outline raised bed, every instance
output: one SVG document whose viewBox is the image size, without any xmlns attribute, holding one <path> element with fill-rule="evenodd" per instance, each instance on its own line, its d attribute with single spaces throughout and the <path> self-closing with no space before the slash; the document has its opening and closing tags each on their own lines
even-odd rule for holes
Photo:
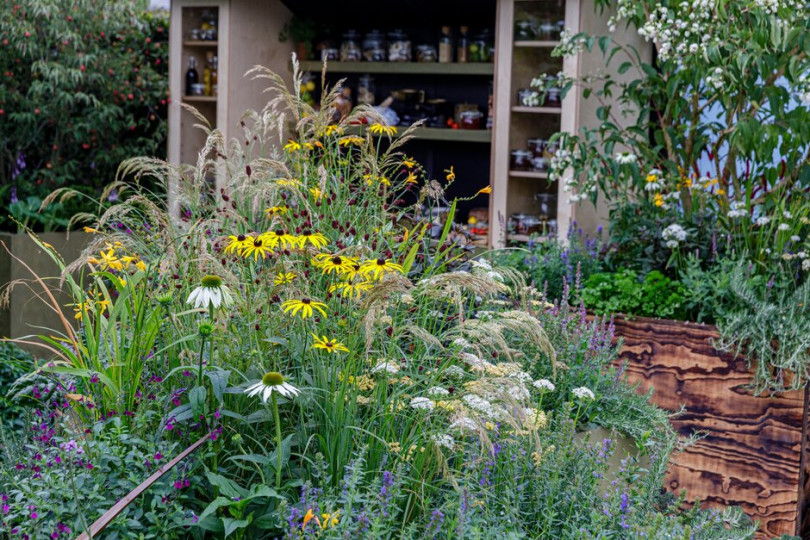
<svg viewBox="0 0 810 540">
<path fill-rule="evenodd" d="M 713 326 L 665 320 L 638 318 L 632 320 L 616 317 L 616 336 L 624 339 L 619 360 L 626 361 L 629 381 L 640 383 L 643 392 L 654 387 L 653 402 L 665 409 L 676 410 L 682 405 L 686 408 L 685 414 L 673 420 L 673 427 L 685 437 L 699 430 L 706 437 L 676 456 L 668 472 L 666 488 L 676 494 L 685 489 L 688 501 L 699 500 L 704 507 L 738 505 L 751 517 L 760 521 L 760 538 L 770 538 L 788 534 L 810 538 L 810 527 L 804 525 L 808 495 L 807 446 L 807 389 L 783 393 L 777 397 L 755 397 L 747 387 L 753 377 L 744 360 L 715 350 L 712 343 L 719 335 Z"/>
</svg>

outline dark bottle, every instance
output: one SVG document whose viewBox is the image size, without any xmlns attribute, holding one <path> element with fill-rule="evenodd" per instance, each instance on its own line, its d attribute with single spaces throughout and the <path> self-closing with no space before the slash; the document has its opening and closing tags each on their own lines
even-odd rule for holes
<svg viewBox="0 0 810 540">
<path fill-rule="evenodd" d="M 185 79 L 185 94 L 189 96 L 193 95 L 193 86 L 199 82 L 199 76 L 197 70 L 196 71 L 197 62 L 195 57 L 189 57 L 188 68 Z"/>
</svg>

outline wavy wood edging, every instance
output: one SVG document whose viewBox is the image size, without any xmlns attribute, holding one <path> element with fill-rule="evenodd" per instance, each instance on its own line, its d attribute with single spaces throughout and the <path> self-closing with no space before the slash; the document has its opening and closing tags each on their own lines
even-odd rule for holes
<svg viewBox="0 0 810 540">
<path fill-rule="evenodd" d="M 701 430 L 706 437 L 676 456 L 667 474 L 666 487 L 675 493 L 686 490 L 688 500 L 697 500 L 705 507 L 738 505 L 751 517 L 760 521 L 759 538 L 770 538 L 784 534 L 799 534 L 807 494 L 810 487 L 804 456 L 807 437 L 806 390 L 786 392 L 776 397 L 755 397 L 748 388 L 752 375 L 744 359 L 714 349 L 712 342 L 720 336 L 714 326 L 692 323 L 642 318 L 630 320 L 618 316 L 615 320 L 616 336 L 624 339 L 618 361 L 626 361 L 629 382 L 640 383 L 640 392 L 654 387 L 653 402 L 665 409 L 675 410 L 684 404 L 686 413 L 672 421 L 675 430 L 685 436 Z"/>
</svg>

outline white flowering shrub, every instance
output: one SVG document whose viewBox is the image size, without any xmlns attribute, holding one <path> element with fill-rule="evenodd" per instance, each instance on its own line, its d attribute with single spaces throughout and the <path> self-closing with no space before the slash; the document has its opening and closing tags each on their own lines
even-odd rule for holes
<svg viewBox="0 0 810 540">
<path fill-rule="evenodd" d="M 550 163 L 550 176 L 563 182 L 572 202 L 604 197 L 609 205 L 615 242 L 655 242 L 659 247 L 699 249 L 706 255 L 712 236 L 730 235 L 738 252 L 744 249 L 760 260 L 799 250 L 795 236 L 806 242 L 806 232 L 800 219 L 808 216 L 810 137 L 810 42 L 806 38 L 810 25 L 810 9 L 806 3 L 790 0 L 755 0 L 738 2 L 649 0 L 597 0 L 597 8 L 616 7 L 603 36 L 565 33 L 555 55 L 604 54 L 606 69 L 598 69 L 598 76 L 586 72 L 575 83 L 586 99 L 596 99 L 598 125 L 560 136 L 560 155 Z M 646 61 L 644 52 L 612 38 L 618 27 L 637 32 L 653 49 L 652 61 Z M 690 232 L 688 246 L 678 237 L 662 232 L 673 221 Z"/>
</svg>

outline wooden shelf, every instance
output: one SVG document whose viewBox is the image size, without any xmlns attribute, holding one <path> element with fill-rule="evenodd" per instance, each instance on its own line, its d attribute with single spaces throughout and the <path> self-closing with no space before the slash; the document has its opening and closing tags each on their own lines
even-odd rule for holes
<svg viewBox="0 0 810 540">
<path fill-rule="evenodd" d="M 485 75 L 492 76 L 494 72 L 494 63 L 461 63 L 395 62 L 346 62 L 332 61 L 327 63 L 327 72 L 340 73 L 398 74 L 460 75 Z M 299 63 L 303 71 L 322 71 L 323 63 L 319 61 L 303 61 Z"/>
<path fill-rule="evenodd" d="M 561 42 L 557 41 L 529 40 L 517 40 L 513 42 L 515 47 L 542 48 L 553 48 L 557 47 Z"/>
<path fill-rule="evenodd" d="M 440 128 L 420 127 L 415 130 L 414 135 L 416 139 L 425 140 L 457 142 L 490 143 L 492 138 L 492 130 L 457 130 L 446 128 Z M 347 131 L 350 133 L 361 135 L 365 133 L 364 127 L 359 126 L 351 126 Z M 398 135 L 400 135 L 408 128 L 404 126 L 397 126 Z"/>
<path fill-rule="evenodd" d="M 191 95 L 193 96 L 183 96 L 182 99 L 183 102 L 210 102 L 214 103 L 218 100 L 216 96 L 197 96 Z"/>
<path fill-rule="evenodd" d="M 563 110 L 559 107 L 540 107 L 518 106 L 512 106 L 511 111 L 517 113 L 523 113 L 546 114 L 561 114 Z"/>
<path fill-rule="evenodd" d="M 547 179 L 549 173 L 540 171 L 527 171 L 509 170 L 509 176 L 513 177 L 524 178 Z"/>
<path fill-rule="evenodd" d="M 548 237 L 547 235 L 543 236 L 535 234 L 536 235 L 516 234 L 511 234 L 507 235 L 507 241 L 527 243 L 531 240 L 537 243 L 545 242 Z"/>
<path fill-rule="evenodd" d="M 218 41 L 214 40 L 183 40 L 183 46 L 190 47 L 218 47 Z"/>
</svg>

